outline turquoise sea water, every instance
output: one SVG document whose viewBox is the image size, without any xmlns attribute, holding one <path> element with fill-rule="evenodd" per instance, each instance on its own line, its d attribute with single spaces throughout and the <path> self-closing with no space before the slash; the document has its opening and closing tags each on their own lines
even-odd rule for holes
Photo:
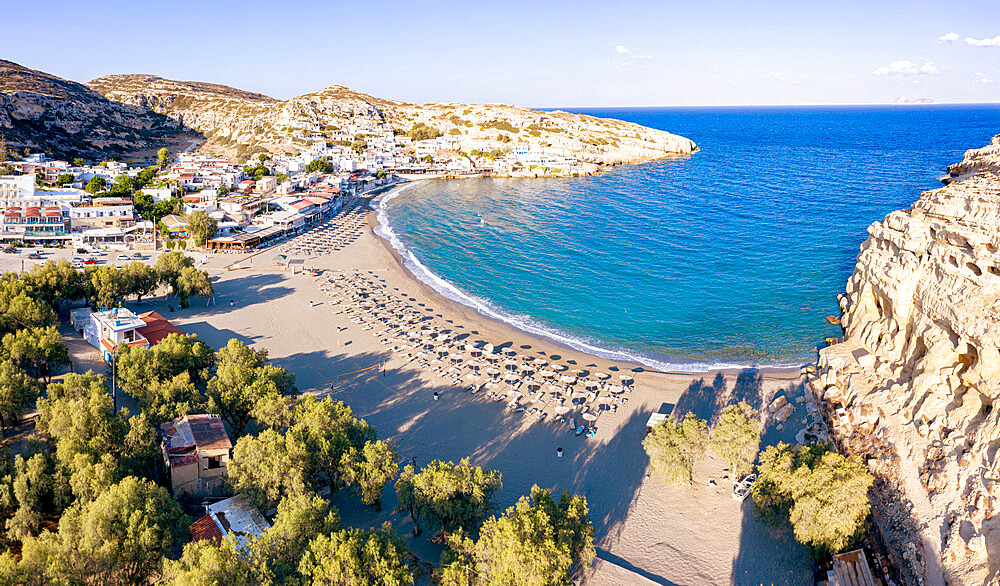
<svg viewBox="0 0 1000 586">
<path fill-rule="evenodd" d="M 938 188 L 947 165 L 959 161 L 965 149 L 982 146 L 1000 131 L 1000 106 L 921 106 L 909 107 L 696 108 L 575 110 L 588 114 L 627 120 L 690 137 L 703 149 L 690 157 L 615 168 L 593 177 L 562 179 L 483 179 L 425 182 L 398 190 L 379 203 L 382 231 L 401 252 L 414 272 L 446 295 L 525 329 L 592 352 L 664 368 L 694 370 L 723 365 L 789 365 L 809 361 L 825 337 L 841 333 L 823 318 L 839 312 L 836 299 L 850 274 L 867 227 L 893 210 L 908 207 L 923 190 Z"/>
</svg>

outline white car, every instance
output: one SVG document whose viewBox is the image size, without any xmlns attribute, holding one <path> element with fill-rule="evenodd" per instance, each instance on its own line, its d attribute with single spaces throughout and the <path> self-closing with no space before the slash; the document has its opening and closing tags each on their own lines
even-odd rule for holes
<svg viewBox="0 0 1000 586">
<path fill-rule="evenodd" d="M 81 269 L 84 268 L 84 264 L 82 260 L 80 259 L 73 259 L 72 263 L 72 267 L 77 269 Z"/>
<path fill-rule="evenodd" d="M 129 260 L 129 255 L 125 253 L 119 253 L 116 258 L 117 261 Z"/>
<path fill-rule="evenodd" d="M 134 260 L 141 260 L 145 257 L 139 252 L 135 252 L 132 256 L 131 258 Z"/>
</svg>

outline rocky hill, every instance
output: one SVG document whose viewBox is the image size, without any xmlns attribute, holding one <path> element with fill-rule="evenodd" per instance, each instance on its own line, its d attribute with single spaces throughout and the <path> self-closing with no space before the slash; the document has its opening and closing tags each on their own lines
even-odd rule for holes
<svg viewBox="0 0 1000 586">
<path fill-rule="evenodd" d="M 987 147 L 968 151 L 961 162 L 949 168 L 951 180 L 946 187 L 925 192 L 910 209 L 890 213 L 884 221 L 872 224 L 841 302 L 845 340 L 820 351 L 819 373 L 813 388 L 835 407 L 838 435 L 850 450 L 866 454 L 883 487 L 876 504 L 881 526 L 909 577 L 924 575 L 927 583 L 981 584 L 995 580 L 1000 570 L 1000 412 L 993 403 L 1000 398 L 1000 134 Z"/>
<path fill-rule="evenodd" d="M 454 141 L 454 151 L 491 153 L 525 144 L 547 154 L 572 157 L 595 166 L 640 162 L 671 155 L 689 153 L 698 149 L 692 140 L 626 122 L 567 113 L 538 111 L 504 105 L 414 104 L 376 98 L 338 85 L 284 101 L 219 85 L 174 81 L 147 75 L 116 75 L 97 78 L 87 85 L 111 100 L 163 114 L 204 134 L 207 140 L 200 148 L 204 151 L 241 157 L 255 151 L 300 152 L 312 139 L 350 141 L 357 137 L 389 131 L 408 132 L 421 123 Z"/>
<path fill-rule="evenodd" d="M 174 121 L 147 108 L 132 106 L 110 100 L 84 85 L 25 67 L 9 61 L 0 60 L 0 128 L 8 147 L 19 151 L 24 148 L 50 153 L 56 156 L 98 159 L 109 157 L 127 157 L 163 146 L 164 142 L 185 134 L 185 130 Z"/>
</svg>

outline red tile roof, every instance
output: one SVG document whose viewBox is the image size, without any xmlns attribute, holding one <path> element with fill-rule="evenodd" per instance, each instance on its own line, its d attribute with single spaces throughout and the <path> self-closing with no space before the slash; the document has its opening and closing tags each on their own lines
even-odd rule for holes
<svg viewBox="0 0 1000 586">
<path fill-rule="evenodd" d="M 195 521 L 191 524 L 190 529 L 191 534 L 194 541 L 198 541 L 210 539 L 221 542 L 223 538 L 223 534 L 218 525 L 210 515 L 206 514 Z"/>
<path fill-rule="evenodd" d="M 151 346 L 155 346 L 172 333 L 183 335 L 183 332 L 156 311 L 151 311 L 137 316 L 146 324 L 138 329 L 137 327 L 137 332 L 147 339 Z"/>
</svg>

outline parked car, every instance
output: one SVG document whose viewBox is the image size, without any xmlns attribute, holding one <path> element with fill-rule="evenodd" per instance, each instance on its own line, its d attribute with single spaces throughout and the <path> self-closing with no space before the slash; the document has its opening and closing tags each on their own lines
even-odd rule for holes
<svg viewBox="0 0 1000 586">
<path fill-rule="evenodd" d="M 139 252 L 135 252 L 132 256 L 131 258 L 134 260 L 141 260 L 145 257 Z"/>
<path fill-rule="evenodd" d="M 32 251 L 28 256 L 29 259 L 40 259 L 43 257 L 36 251 Z"/>
<path fill-rule="evenodd" d="M 90 257 L 83 261 L 83 264 L 88 265 L 92 265 L 97 264 L 97 260 L 93 257 Z"/>
<path fill-rule="evenodd" d="M 87 254 L 90 252 L 85 248 L 77 248 L 76 251 L 76 253 L 81 254 Z"/>
<path fill-rule="evenodd" d="M 2 249 L 3 253 L 15 254 L 18 252 L 16 248 L 8 246 Z"/>
<path fill-rule="evenodd" d="M 77 269 L 84 268 L 84 261 L 78 259 L 74 259 L 72 262 L 72 266 Z"/>
<path fill-rule="evenodd" d="M 128 260 L 130 256 L 126 253 L 119 253 L 116 258 L 116 260 L 122 261 L 123 260 Z"/>
</svg>

